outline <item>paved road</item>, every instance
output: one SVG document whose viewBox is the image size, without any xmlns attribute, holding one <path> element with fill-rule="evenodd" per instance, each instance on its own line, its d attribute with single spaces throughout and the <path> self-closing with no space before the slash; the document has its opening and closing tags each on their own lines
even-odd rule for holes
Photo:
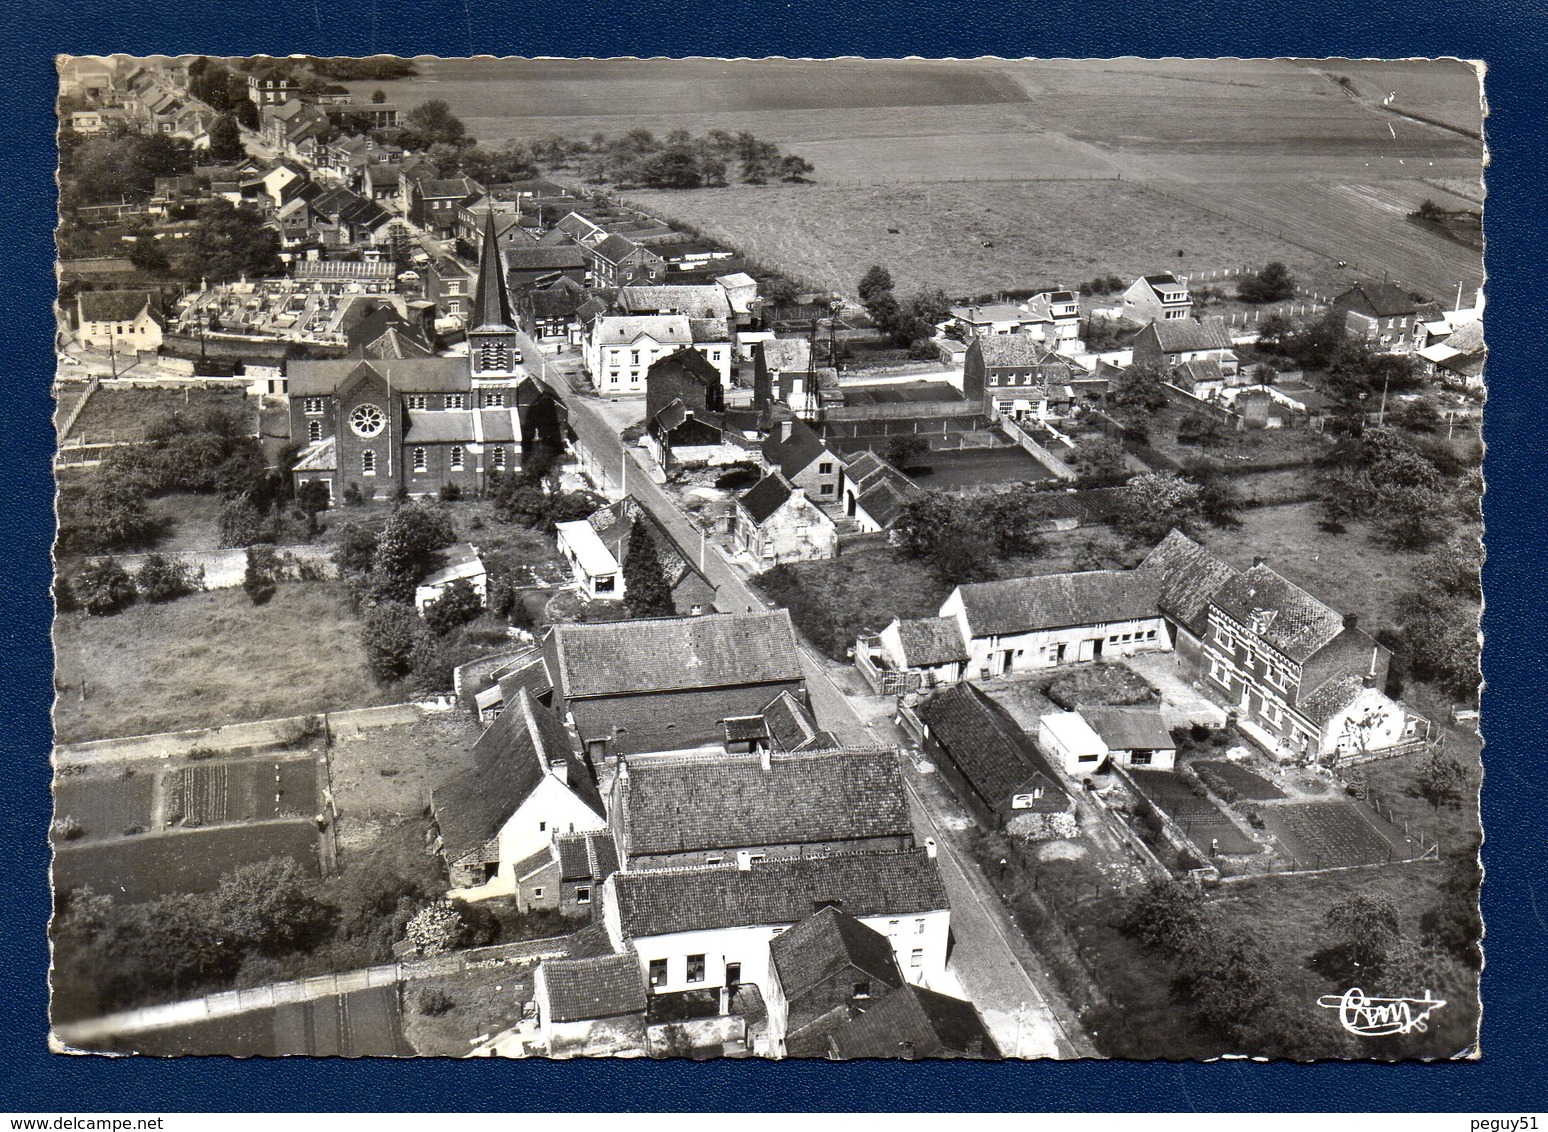
<svg viewBox="0 0 1548 1132">
<path fill-rule="evenodd" d="M 1066 1033 L 1031 972 L 1041 970 L 1041 962 L 1014 925 L 978 868 L 947 835 L 951 818 L 938 793 L 922 792 L 909 782 L 917 828 L 928 829 L 939 847 L 940 870 L 952 909 L 955 949 L 950 967 L 1007 1054 L 1029 1057 L 1071 1058 L 1095 1054 L 1083 1033 Z M 652 482 L 632 452 L 626 453 L 615 429 L 592 400 L 578 393 L 543 361 L 536 363 L 569 408 L 570 422 L 580 444 L 622 485 L 686 548 L 704 547 L 703 570 L 716 589 L 716 607 L 723 612 L 743 612 L 768 606 L 712 542 L 708 544 L 661 488 Z M 801 657 L 813 706 L 819 722 L 849 745 L 898 744 L 897 735 L 880 735 L 861 716 L 837 682 L 829 663 L 803 644 Z M 534 342 L 523 337 L 522 348 L 529 360 L 543 359 Z"/>
</svg>

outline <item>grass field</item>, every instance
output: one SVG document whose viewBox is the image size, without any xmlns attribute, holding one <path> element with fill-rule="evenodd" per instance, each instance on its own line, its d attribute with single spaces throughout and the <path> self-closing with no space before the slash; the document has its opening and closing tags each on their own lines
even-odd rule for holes
<svg viewBox="0 0 1548 1132">
<path fill-rule="evenodd" d="M 94 844 L 69 843 L 57 849 L 54 862 L 54 884 L 61 889 L 89 886 L 95 891 L 128 902 L 148 901 L 166 894 L 213 891 L 224 873 L 237 866 L 277 857 L 292 857 L 313 874 L 318 871 L 318 833 L 312 821 L 292 820 L 153 834 Z"/>
<path fill-rule="evenodd" d="M 523 1004 L 534 997 L 533 967 L 495 967 L 467 971 L 456 974 L 415 981 L 404 986 L 406 1039 L 417 1055 L 447 1057 L 467 1055 L 474 1037 L 495 1034 L 515 1026 L 521 1019 Z M 420 1007 L 432 996 L 443 996 L 454 1004 L 442 1014 L 426 1014 Z"/>
<path fill-rule="evenodd" d="M 70 613 L 55 621 L 56 679 L 63 685 L 53 714 L 58 743 L 203 727 L 384 703 L 394 696 L 371 681 L 359 639 L 359 624 L 339 583 L 283 583 L 269 604 L 255 608 L 240 589 L 196 594 L 165 605 L 134 607 L 106 618 Z M 87 681 L 87 701 L 79 697 L 82 678 Z"/>
<path fill-rule="evenodd" d="M 78 418 L 68 439 L 82 442 L 133 441 L 145 439 L 147 428 L 177 412 L 209 405 L 220 406 L 239 414 L 256 412 L 255 406 L 241 391 L 102 387 L 95 392 Z"/>
</svg>

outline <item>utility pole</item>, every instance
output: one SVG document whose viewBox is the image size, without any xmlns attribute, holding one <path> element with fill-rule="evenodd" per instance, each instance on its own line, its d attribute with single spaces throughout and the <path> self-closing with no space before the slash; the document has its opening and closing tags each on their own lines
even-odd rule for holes
<svg viewBox="0 0 1548 1132">
<path fill-rule="evenodd" d="M 1388 392 L 1388 388 L 1390 381 L 1390 372 L 1384 378 L 1383 391 L 1378 414 L 1378 428 L 1384 427 L 1384 415 Z"/>
</svg>

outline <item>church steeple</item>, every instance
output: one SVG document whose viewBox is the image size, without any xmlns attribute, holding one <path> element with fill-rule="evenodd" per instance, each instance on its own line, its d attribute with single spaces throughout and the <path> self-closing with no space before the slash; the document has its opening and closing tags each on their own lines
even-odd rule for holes
<svg viewBox="0 0 1548 1132">
<path fill-rule="evenodd" d="M 495 227 L 493 201 L 486 215 L 470 328 L 468 333 L 470 361 L 473 377 L 515 375 L 518 352 L 516 326 Z"/>
</svg>

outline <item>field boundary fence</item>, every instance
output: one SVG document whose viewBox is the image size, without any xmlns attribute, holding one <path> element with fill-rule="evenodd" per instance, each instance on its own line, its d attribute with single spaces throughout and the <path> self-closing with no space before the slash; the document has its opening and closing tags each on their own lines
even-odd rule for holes
<svg viewBox="0 0 1548 1132">
<path fill-rule="evenodd" d="M 1122 173 L 1106 174 L 1043 176 L 970 176 L 965 175 L 932 177 L 908 176 L 868 178 L 838 178 L 817 180 L 813 183 L 817 188 L 872 187 L 896 185 L 969 183 L 1005 183 L 1122 182 Z"/>
</svg>

